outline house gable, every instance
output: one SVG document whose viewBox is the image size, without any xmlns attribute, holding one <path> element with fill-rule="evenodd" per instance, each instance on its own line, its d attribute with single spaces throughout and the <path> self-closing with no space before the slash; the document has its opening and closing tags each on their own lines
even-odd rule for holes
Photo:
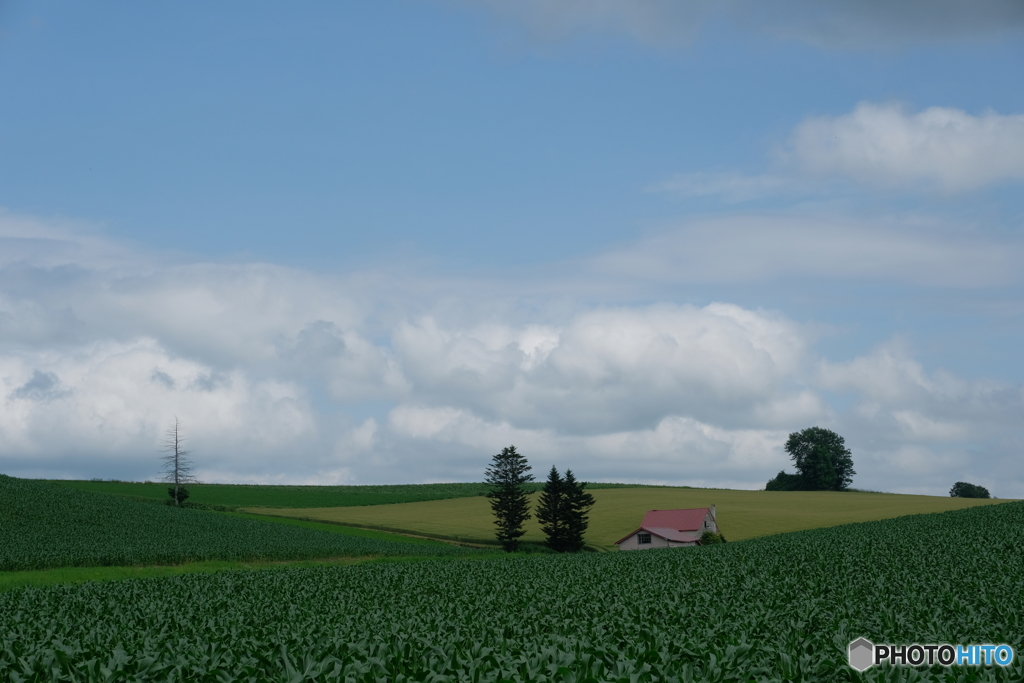
<svg viewBox="0 0 1024 683">
<path fill-rule="evenodd" d="M 700 535 L 706 531 L 718 532 L 714 505 L 708 508 L 665 510 L 652 510 L 647 512 L 640 527 L 616 542 L 620 549 L 638 549 L 656 547 L 674 547 L 695 545 L 699 544 Z M 639 542 L 649 538 L 649 542 Z"/>
</svg>

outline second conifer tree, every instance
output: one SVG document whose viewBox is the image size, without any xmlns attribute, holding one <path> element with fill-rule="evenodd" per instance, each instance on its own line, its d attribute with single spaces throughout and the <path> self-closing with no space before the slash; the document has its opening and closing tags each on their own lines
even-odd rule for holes
<svg viewBox="0 0 1024 683">
<path fill-rule="evenodd" d="M 557 552 L 578 552 L 584 548 L 584 535 L 589 523 L 588 513 L 594 502 L 593 496 L 585 491 L 586 482 L 577 482 L 571 470 L 566 470 L 564 479 L 553 465 L 540 497 L 536 515 L 547 538 L 546 545 Z"/>
</svg>

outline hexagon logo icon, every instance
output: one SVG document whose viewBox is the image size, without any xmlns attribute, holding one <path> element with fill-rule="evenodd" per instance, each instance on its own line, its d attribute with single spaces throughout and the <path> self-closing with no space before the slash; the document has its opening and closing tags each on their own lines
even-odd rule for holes
<svg viewBox="0 0 1024 683">
<path fill-rule="evenodd" d="M 848 659 L 850 667 L 858 671 L 862 672 L 871 667 L 873 664 L 874 645 L 869 641 L 864 638 L 859 638 L 848 645 Z"/>
</svg>

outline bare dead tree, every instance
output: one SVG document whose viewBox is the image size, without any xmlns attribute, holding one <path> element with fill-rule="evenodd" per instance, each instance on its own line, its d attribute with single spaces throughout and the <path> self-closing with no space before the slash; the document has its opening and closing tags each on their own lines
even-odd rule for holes
<svg viewBox="0 0 1024 683">
<path fill-rule="evenodd" d="M 177 507 L 187 495 L 183 486 L 187 483 L 193 483 L 197 480 L 192 476 L 193 465 L 188 457 L 189 451 L 185 449 L 180 420 L 175 416 L 174 425 L 167 430 L 163 448 L 164 454 L 161 458 L 164 464 L 164 481 L 174 485 L 168 490 Z"/>
</svg>

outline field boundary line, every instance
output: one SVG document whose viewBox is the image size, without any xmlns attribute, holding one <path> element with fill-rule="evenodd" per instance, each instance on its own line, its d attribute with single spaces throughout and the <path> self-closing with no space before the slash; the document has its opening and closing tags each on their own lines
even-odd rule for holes
<svg viewBox="0 0 1024 683">
<path fill-rule="evenodd" d="M 312 517 L 302 517 L 291 515 L 276 515 L 253 512 L 250 508 L 241 508 L 237 511 L 257 516 L 261 516 L 305 521 L 347 527 L 386 532 L 413 538 L 442 541 L 453 545 L 478 548 L 501 547 L 496 540 L 492 542 L 480 539 L 467 539 L 460 536 L 424 533 L 413 533 L 406 529 L 388 526 L 346 522 Z M 300 508 L 281 508 L 285 509 L 302 509 Z"/>
</svg>

